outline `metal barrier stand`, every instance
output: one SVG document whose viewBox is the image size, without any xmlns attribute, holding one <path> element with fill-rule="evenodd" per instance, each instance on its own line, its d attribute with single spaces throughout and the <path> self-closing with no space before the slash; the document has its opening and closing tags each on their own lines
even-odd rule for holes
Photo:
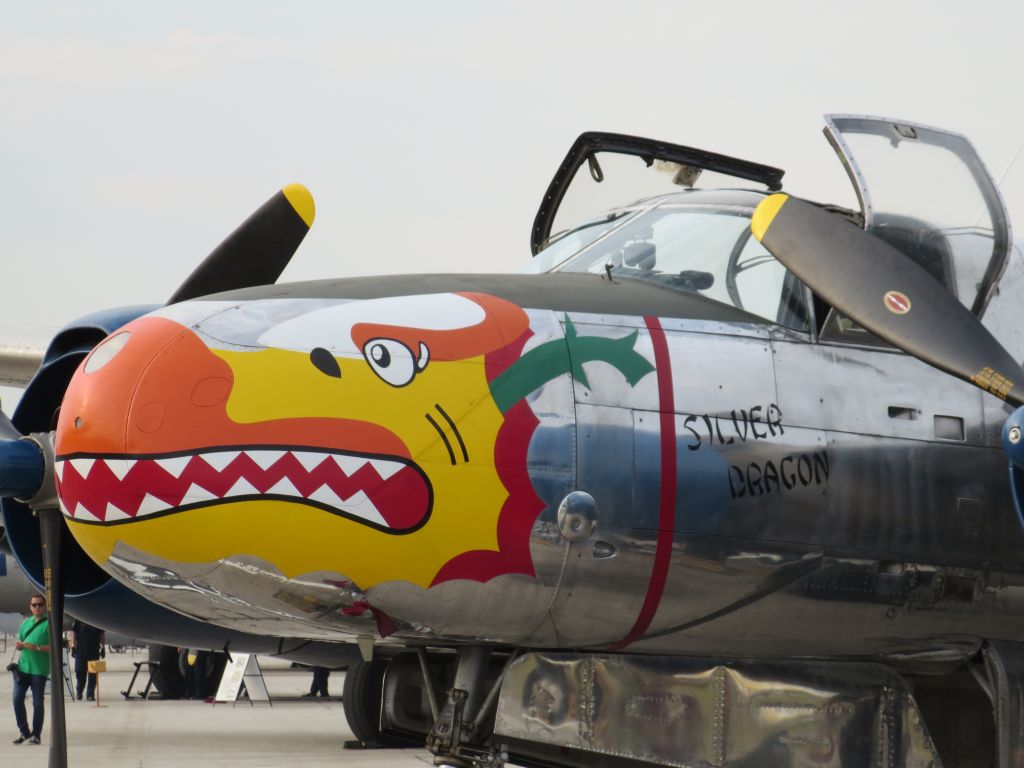
<svg viewBox="0 0 1024 768">
<path fill-rule="evenodd" d="M 144 700 L 148 700 L 152 690 L 154 676 L 160 667 L 160 661 L 142 661 L 133 663 L 135 670 L 126 690 L 121 691 L 121 693 L 127 701 L 133 696 L 131 692 L 142 667 L 147 667 L 148 671 L 148 678 L 143 690 L 138 692 L 138 696 Z"/>
</svg>

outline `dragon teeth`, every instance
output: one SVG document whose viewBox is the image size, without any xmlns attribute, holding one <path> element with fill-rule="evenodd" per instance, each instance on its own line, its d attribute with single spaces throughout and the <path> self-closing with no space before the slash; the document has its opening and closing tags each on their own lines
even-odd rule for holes
<svg viewBox="0 0 1024 768">
<path fill-rule="evenodd" d="M 170 508 L 170 505 L 155 497 L 147 493 L 143 499 L 136 514 L 137 518 L 149 514 L 160 512 Z"/>
<path fill-rule="evenodd" d="M 363 491 L 357 491 L 349 499 L 343 500 L 331 489 L 325 484 L 308 497 L 311 500 L 319 502 L 382 526 L 388 527 L 387 523 Z"/>
<path fill-rule="evenodd" d="M 301 451 L 293 451 L 292 453 L 307 472 L 311 472 L 326 459 L 326 455 L 321 453 L 316 453 Z"/>
<path fill-rule="evenodd" d="M 179 478 L 186 467 L 191 460 L 192 455 L 183 456 L 159 459 L 155 460 L 158 465 L 174 477 Z"/>
<path fill-rule="evenodd" d="M 90 510 L 83 505 L 79 505 L 74 515 L 76 520 L 80 520 L 99 521 L 99 517 L 91 512 Z"/>
<path fill-rule="evenodd" d="M 319 488 L 307 497 L 311 500 L 317 501 L 335 508 L 341 508 L 343 504 L 342 500 L 325 484 Z"/>
<path fill-rule="evenodd" d="M 182 503 L 199 503 L 212 500 L 217 500 L 219 497 L 197 484 L 193 483 L 189 488 L 182 500 Z"/>
<path fill-rule="evenodd" d="M 402 462 L 383 459 L 372 459 L 345 453 L 326 453 L 306 451 L 253 450 L 244 452 L 265 472 L 290 452 L 310 474 L 327 459 L 331 460 L 350 478 L 368 463 L 385 482 L 407 466 Z M 245 478 L 239 478 L 228 492 L 220 496 L 193 482 L 178 503 L 169 503 L 146 493 L 134 517 L 109 501 L 103 513 L 105 521 L 133 519 L 165 511 L 173 507 L 235 497 L 263 495 Z M 344 501 L 326 483 L 306 498 L 287 476 L 282 478 L 265 493 L 301 499 L 307 498 L 382 526 L 388 527 L 382 515 L 364 491 L 360 490 Z M 220 451 L 214 450 L 207 453 L 159 458 L 150 460 L 176 479 L 180 479 L 193 458 L 201 458 L 218 473 L 223 471 L 243 452 L 236 450 Z M 87 479 L 98 460 L 120 481 L 124 481 L 140 459 L 119 459 L 76 458 L 55 462 L 57 480 L 63 483 L 67 465 L 71 465 L 81 478 Z M 69 509 L 61 499 L 60 506 L 64 515 L 73 519 L 100 521 L 100 517 L 79 502 Z"/>
<path fill-rule="evenodd" d="M 349 498 L 344 501 L 341 506 L 345 511 L 382 526 L 389 527 L 387 523 L 367 495 L 362 491 L 358 491 Z"/>
<path fill-rule="evenodd" d="M 108 459 L 105 463 L 118 480 L 123 480 L 128 473 L 135 464 L 135 460 Z"/>
<path fill-rule="evenodd" d="M 229 491 L 224 496 L 224 498 L 249 495 L 260 495 L 260 492 L 244 478 L 239 478 Z"/>
<path fill-rule="evenodd" d="M 345 454 L 332 454 L 331 457 L 339 467 L 347 476 L 351 477 L 366 464 L 366 459 L 362 457 L 353 456 Z"/>
<path fill-rule="evenodd" d="M 77 458 L 75 459 L 70 459 L 69 462 L 83 479 L 87 478 L 96 460 L 92 458 Z"/>
<path fill-rule="evenodd" d="M 287 477 L 285 477 L 268 490 L 267 494 L 272 494 L 283 495 L 293 497 L 303 498 L 301 494 Z"/>
<path fill-rule="evenodd" d="M 239 451 L 218 451 L 214 452 L 200 454 L 200 457 L 206 461 L 209 465 L 219 472 L 223 471 L 225 467 L 229 465 L 239 455 Z"/>
<path fill-rule="evenodd" d="M 117 507 L 112 503 L 108 502 L 105 512 L 104 520 L 108 522 L 116 520 L 123 520 L 133 518 L 129 514 Z"/>
<path fill-rule="evenodd" d="M 245 451 L 246 454 L 264 471 L 275 464 L 283 455 L 282 451 L 263 450 L 261 451 Z"/>
<path fill-rule="evenodd" d="M 405 466 L 401 463 L 387 460 L 371 459 L 370 464 L 375 469 L 382 480 L 387 480 L 401 470 Z"/>
</svg>

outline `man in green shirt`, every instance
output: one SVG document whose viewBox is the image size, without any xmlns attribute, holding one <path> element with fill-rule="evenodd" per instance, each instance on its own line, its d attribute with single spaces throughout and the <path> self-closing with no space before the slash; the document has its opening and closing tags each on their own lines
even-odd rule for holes
<svg viewBox="0 0 1024 768">
<path fill-rule="evenodd" d="M 15 675 L 13 701 L 19 737 L 14 740 L 15 745 L 27 741 L 31 744 L 39 744 L 44 720 L 44 690 L 50 667 L 49 656 L 49 631 L 45 597 L 35 594 L 30 599 L 31 616 L 21 624 L 15 646 L 20 652 L 18 671 Z M 33 710 L 32 731 L 28 727 L 25 705 L 26 694 L 30 688 L 32 692 Z"/>
</svg>

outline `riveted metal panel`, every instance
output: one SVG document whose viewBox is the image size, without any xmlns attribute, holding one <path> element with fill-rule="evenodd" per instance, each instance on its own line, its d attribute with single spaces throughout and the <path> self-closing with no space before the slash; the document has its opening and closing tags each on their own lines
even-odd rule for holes
<svg viewBox="0 0 1024 768">
<path fill-rule="evenodd" d="M 553 607 L 560 645 L 611 645 L 626 639 L 636 624 L 644 636 L 671 634 L 785 585 L 809 567 L 824 543 L 829 469 L 824 435 L 812 430 L 789 428 L 768 424 L 766 414 L 741 411 L 726 417 L 700 417 L 705 433 L 695 433 L 693 415 L 677 414 L 669 419 L 677 464 L 669 468 L 672 496 L 667 516 L 662 514 L 663 470 L 662 417 L 655 412 L 578 404 L 577 409 L 579 488 L 594 497 L 596 523 L 590 536 L 570 545 L 561 588 Z M 658 571 L 651 565 L 661 548 L 664 566 Z M 584 593 L 592 597 L 586 602 L 572 596 Z M 671 647 L 671 638 L 654 646 Z"/>
<path fill-rule="evenodd" d="M 884 438 L 852 434 L 830 433 L 829 442 L 832 470 L 830 495 L 831 547 L 838 551 L 887 554 L 888 559 L 906 559 L 929 563 L 1007 565 L 1019 570 L 1020 553 L 1024 548 L 1024 531 L 1017 520 L 1010 495 L 1005 454 L 1000 449 Z"/>
<path fill-rule="evenodd" d="M 657 320 L 664 332 L 671 366 L 671 380 L 676 412 L 727 414 L 734 408 L 749 408 L 775 401 L 775 384 L 767 326 L 661 319 Z M 633 383 L 611 364 L 601 361 L 586 361 L 581 366 L 587 381 L 576 378 L 574 383 L 577 402 L 600 406 L 612 406 L 644 410 L 659 411 L 658 376 L 652 371 Z M 656 361 L 647 323 L 642 317 L 585 315 L 570 313 L 567 321 L 579 337 L 595 337 L 613 340 L 626 347 L 635 333 L 632 349 L 654 367 Z M 570 358 L 574 349 L 570 344 Z"/>
<path fill-rule="evenodd" d="M 789 425 L 877 436 L 937 441 L 935 416 L 956 417 L 964 422 L 964 442 L 975 445 L 985 445 L 980 391 L 975 387 L 960 381 L 900 352 L 838 344 L 794 342 L 775 339 L 773 343 L 779 403 Z"/>
<path fill-rule="evenodd" d="M 529 742 L 576 749 L 609 756 L 678 767 L 762 765 L 781 766 L 826 765 L 862 768 L 933 767 L 940 764 L 916 704 L 902 680 L 884 667 L 866 664 L 790 662 L 763 663 L 755 667 L 661 657 L 646 658 L 573 654 L 528 654 L 516 660 L 506 674 L 498 704 L 495 732 L 503 737 L 520 740 L 526 752 Z"/>
</svg>

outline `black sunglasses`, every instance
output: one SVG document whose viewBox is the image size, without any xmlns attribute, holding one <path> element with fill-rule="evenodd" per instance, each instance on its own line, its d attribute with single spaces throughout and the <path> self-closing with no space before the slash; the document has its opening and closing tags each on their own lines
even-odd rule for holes
<svg viewBox="0 0 1024 768">
<path fill-rule="evenodd" d="M 34 603 L 30 603 L 30 607 L 44 607 L 46 603 L 32 602 Z"/>
</svg>

